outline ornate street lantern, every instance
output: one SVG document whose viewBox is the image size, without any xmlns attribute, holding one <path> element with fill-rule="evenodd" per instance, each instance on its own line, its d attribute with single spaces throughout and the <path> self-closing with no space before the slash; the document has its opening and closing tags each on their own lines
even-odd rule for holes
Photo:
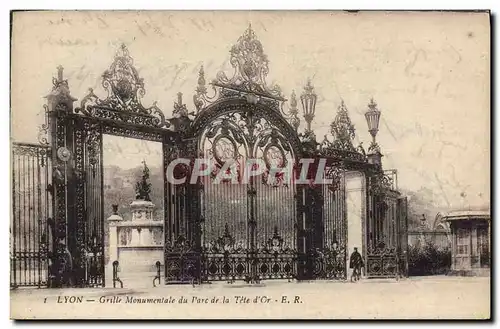
<svg viewBox="0 0 500 329">
<path fill-rule="evenodd" d="M 368 105 L 369 110 L 365 113 L 365 117 L 368 125 L 368 129 L 372 137 L 372 145 L 376 145 L 376 136 L 378 132 L 380 116 L 381 116 L 381 112 L 377 109 L 377 105 L 372 98 L 369 104 Z"/>
<path fill-rule="evenodd" d="M 300 97 L 302 105 L 303 113 L 304 118 L 307 124 L 306 132 L 311 132 L 311 123 L 314 118 L 317 96 L 314 92 L 314 88 L 311 84 L 310 78 L 305 87 L 303 92 Z"/>
<path fill-rule="evenodd" d="M 377 105 L 372 98 L 368 106 L 369 110 L 365 113 L 365 117 L 367 122 L 369 132 L 372 137 L 372 141 L 368 149 L 368 155 L 367 155 L 369 163 L 374 164 L 380 167 L 382 166 L 381 159 L 382 155 L 379 146 L 376 141 L 376 136 L 378 132 L 380 116 L 381 116 L 381 112 L 377 109 Z"/>
</svg>

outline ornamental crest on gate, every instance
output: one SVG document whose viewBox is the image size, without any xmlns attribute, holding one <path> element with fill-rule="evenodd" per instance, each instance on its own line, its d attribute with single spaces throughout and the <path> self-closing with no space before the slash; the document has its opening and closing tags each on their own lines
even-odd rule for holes
<svg viewBox="0 0 500 329">
<path fill-rule="evenodd" d="M 264 53 L 262 44 L 257 38 L 251 24 L 243 34 L 232 47 L 230 51 L 230 63 L 234 70 L 232 77 L 228 77 L 225 72 L 220 71 L 211 83 L 211 85 L 215 93 L 212 97 L 207 96 L 207 88 L 205 85 L 205 73 L 202 66 L 199 72 L 198 84 L 193 100 L 198 111 L 221 98 L 245 98 L 250 103 L 255 104 L 259 102 L 265 103 L 269 105 L 274 109 L 279 110 L 281 105 L 286 101 L 282 94 L 281 89 L 278 85 L 268 86 L 266 80 L 269 70 L 269 61 L 267 55 Z"/>
<path fill-rule="evenodd" d="M 128 123 L 158 127 L 169 127 L 170 125 L 166 120 L 164 114 L 157 106 L 156 102 L 149 108 L 144 107 L 141 102 L 141 98 L 145 95 L 145 91 L 143 79 L 139 77 L 138 73 L 133 64 L 133 60 L 126 46 L 122 45 L 109 69 L 104 72 L 102 76 L 102 86 L 107 91 L 108 95 L 106 99 L 101 99 L 94 93 L 93 89 L 89 89 L 88 95 L 83 98 L 79 107 L 75 111 L 84 115 Z"/>
<path fill-rule="evenodd" d="M 333 141 L 328 140 L 326 135 L 320 146 L 320 151 L 323 155 L 340 159 L 347 159 L 359 162 L 367 162 L 366 154 L 361 144 L 357 147 L 354 147 L 353 142 L 355 135 L 355 129 L 349 116 L 348 110 L 343 100 L 342 100 L 335 117 L 330 126 L 330 133 L 333 138 Z"/>
<path fill-rule="evenodd" d="M 266 54 L 264 53 L 262 44 L 257 38 L 250 24 L 248 28 L 231 49 L 231 53 L 230 62 L 235 71 L 232 78 L 228 78 L 224 72 L 219 72 L 216 79 L 213 83 L 218 86 L 245 92 L 253 93 L 263 96 L 275 99 L 283 99 L 279 86 L 268 87 L 265 80 L 269 71 L 269 61 Z"/>
<path fill-rule="evenodd" d="M 334 148 L 349 151 L 355 151 L 354 147 L 352 142 L 355 136 L 355 130 L 354 126 L 351 122 L 347 109 L 343 100 L 342 100 L 340 105 L 336 116 L 334 120 L 330 125 L 331 133 L 334 137 L 333 146 Z"/>
<path fill-rule="evenodd" d="M 133 64 L 133 60 L 130 56 L 128 51 L 125 45 L 122 45 L 119 53 L 115 57 L 115 59 L 110 68 L 104 72 L 102 76 L 103 80 L 103 86 L 108 92 L 108 97 L 106 101 L 118 109 L 139 112 L 145 112 L 140 103 L 140 99 L 145 93 L 143 79 L 139 77 L 137 72 Z"/>
</svg>

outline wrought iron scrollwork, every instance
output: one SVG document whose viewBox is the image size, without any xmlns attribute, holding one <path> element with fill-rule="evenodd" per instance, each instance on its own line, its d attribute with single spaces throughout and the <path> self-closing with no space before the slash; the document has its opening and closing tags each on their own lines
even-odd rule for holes
<svg viewBox="0 0 500 329">
<path fill-rule="evenodd" d="M 75 112 L 88 116 L 120 122 L 138 125 L 169 128 L 170 124 L 166 120 L 164 114 L 158 107 L 156 102 L 149 108 L 144 107 L 141 102 L 141 98 L 145 95 L 145 91 L 143 79 L 139 77 L 138 73 L 133 64 L 133 60 L 128 51 L 125 45 L 122 45 L 109 69 L 105 71 L 102 77 L 102 86 L 109 93 L 106 99 L 101 99 L 94 93 L 93 89 L 89 89 L 89 93 L 82 100 L 79 108 L 75 109 Z"/>
<path fill-rule="evenodd" d="M 388 247 L 382 242 L 375 246 L 368 246 L 367 267 L 367 275 L 370 277 L 398 277 L 398 255 L 396 249 L 392 247 Z"/>
<path fill-rule="evenodd" d="M 336 116 L 334 120 L 330 125 L 331 133 L 334 138 L 334 140 L 332 144 L 333 148 L 342 150 L 351 151 L 356 151 L 352 143 L 355 136 L 355 129 L 349 117 L 347 109 L 343 100 L 342 100 L 340 105 Z"/>
<path fill-rule="evenodd" d="M 285 244 L 292 246 L 295 241 L 294 210 L 283 207 L 271 213 L 264 214 L 259 208 L 265 207 L 266 200 L 281 198 L 286 205 L 293 197 L 295 188 L 279 189 L 284 184 L 273 184 L 270 189 L 266 179 L 264 183 L 259 180 L 251 180 L 246 186 L 229 184 L 205 184 L 203 195 L 203 241 L 202 252 L 204 259 L 204 276 L 206 280 L 226 280 L 231 281 L 239 279 L 254 283 L 263 278 L 293 278 L 296 274 L 296 249 L 285 248 Z M 201 111 L 195 120 L 192 133 L 201 135 L 199 148 L 204 156 L 210 160 L 218 170 L 229 161 L 235 161 L 239 176 L 239 167 L 244 159 L 262 159 L 265 165 L 263 177 L 271 173 L 270 168 L 283 168 L 292 163 L 301 147 L 296 132 L 283 117 L 280 113 L 258 104 L 230 100 L 218 102 L 218 107 Z M 224 215 L 210 205 L 210 201 L 224 203 Z M 237 97 L 234 90 L 224 90 L 224 94 Z M 284 236 L 279 238 L 278 229 L 284 232 Z M 273 226 L 280 226 L 275 232 L 273 236 Z M 233 220 L 227 224 L 227 216 Z M 269 245 L 269 241 L 274 241 L 276 245 Z M 222 236 L 218 231 L 224 227 Z"/>
<path fill-rule="evenodd" d="M 17 143 L 12 147 L 12 151 L 14 155 L 25 156 L 37 158 L 41 167 L 44 167 L 45 165 L 51 150 L 50 147 L 44 145 L 40 145 L 25 143 Z"/>
<path fill-rule="evenodd" d="M 360 162 L 367 162 L 366 153 L 361 145 L 354 147 L 353 142 L 355 135 L 355 129 L 350 119 L 347 108 L 343 100 L 342 101 L 335 118 L 330 126 L 330 132 L 333 137 L 333 141 L 330 141 L 326 135 L 319 148 L 320 152 L 323 156 Z"/>
<path fill-rule="evenodd" d="M 49 145 L 48 137 L 49 121 L 48 114 L 49 108 L 46 104 L 43 106 L 44 110 L 44 123 L 40 125 L 39 130 L 38 136 L 38 140 L 41 145 Z"/>
<path fill-rule="evenodd" d="M 168 253 L 174 253 L 185 254 L 193 251 L 192 247 L 193 243 L 185 238 L 183 235 L 179 235 L 176 240 L 175 239 L 172 243 L 168 243 L 165 247 L 165 252 Z"/>
<path fill-rule="evenodd" d="M 315 250 L 314 255 L 313 273 L 315 278 L 322 279 L 339 280 L 346 279 L 347 275 L 346 260 L 346 249 L 340 247 L 335 246 L 331 247 L 325 247 L 321 249 Z"/>
<path fill-rule="evenodd" d="M 369 245 L 368 248 L 368 254 L 373 255 L 394 255 L 396 252 L 396 248 L 394 247 L 390 247 L 386 246 L 384 242 L 380 242 L 375 246 Z"/>
<path fill-rule="evenodd" d="M 252 150 L 257 138 L 258 133 L 266 129 L 264 121 L 271 123 L 274 128 L 278 130 L 288 142 L 294 150 L 300 151 L 302 146 L 296 132 L 281 114 L 275 111 L 268 111 L 269 108 L 259 104 L 255 105 L 234 100 L 228 101 L 220 101 L 209 109 L 205 109 L 198 114 L 191 127 L 190 134 L 195 135 L 202 134 L 205 129 L 211 129 L 207 127 L 220 125 L 222 118 L 227 118 L 234 122 L 242 131 L 246 136 L 248 149 Z"/>
<path fill-rule="evenodd" d="M 217 76 L 211 83 L 211 87 L 213 91 L 213 95 L 209 97 L 205 83 L 205 77 L 203 67 L 200 68 L 199 74 L 198 83 L 193 100 L 198 113 L 200 113 L 206 108 L 215 103 L 225 99 L 237 99 L 246 101 L 249 104 L 260 104 L 276 111 L 286 116 L 283 110 L 283 105 L 286 100 L 283 96 L 280 87 L 276 85 L 268 86 L 266 82 L 266 78 L 269 72 L 269 61 L 263 50 L 262 44 L 257 38 L 253 30 L 250 25 L 249 27 L 233 46 L 230 51 L 230 62 L 234 70 L 233 75 L 229 78 L 224 71 L 218 72 Z"/>
<path fill-rule="evenodd" d="M 281 101 L 284 100 L 282 96 L 281 89 L 276 85 L 268 88 L 265 80 L 269 71 L 269 61 L 263 50 L 262 44 L 257 38 L 253 30 L 250 26 L 238 40 L 236 44 L 230 49 L 230 62 L 234 69 L 234 77 L 228 78 L 224 72 L 219 72 L 216 79 L 213 83 L 216 85 L 237 91 L 241 91 L 258 95 Z"/>
<path fill-rule="evenodd" d="M 389 191 L 393 189 L 393 178 L 382 171 L 380 171 L 373 175 L 371 179 L 371 189 L 372 193 L 376 195 L 383 196 Z"/>
<path fill-rule="evenodd" d="M 102 138 L 101 125 L 97 124 L 91 124 L 87 122 L 84 125 L 86 132 L 87 132 L 85 142 L 84 142 L 87 148 L 89 164 L 93 175 L 95 175 L 99 161 L 100 154 L 101 150 L 102 152 L 100 143 Z"/>
<path fill-rule="evenodd" d="M 329 167 L 327 170 L 325 175 L 327 179 L 331 179 L 333 181 L 328 185 L 328 189 L 333 192 L 334 192 L 341 189 L 342 187 L 344 170 L 338 166 L 332 165 L 334 166 Z"/>
</svg>

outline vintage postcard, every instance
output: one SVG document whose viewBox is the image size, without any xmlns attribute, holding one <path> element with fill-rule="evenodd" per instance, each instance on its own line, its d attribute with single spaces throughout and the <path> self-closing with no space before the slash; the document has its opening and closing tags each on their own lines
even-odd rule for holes
<svg viewBox="0 0 500 329">
<path fill-rule="evenodd" d="M 10 281 L 11 319 L 490 319 L 491 250 L 490 163 L 490 12 L 278 11 L 18 11 L 12 13 L 11 66 L 11 142 Z"/>
</svg>

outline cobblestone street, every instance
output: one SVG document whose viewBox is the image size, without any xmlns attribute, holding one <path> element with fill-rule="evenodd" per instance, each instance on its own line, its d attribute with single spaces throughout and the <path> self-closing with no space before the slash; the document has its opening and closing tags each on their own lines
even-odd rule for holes
<svg viewBox="0 0 500 329">
<path fill-rule="evenodd" d="M 132 318 L 153 319 L 242 319 L 246 318 L 287 319 L 386 319 L 424 318 L 485 319 L 490 316 L 490 278 L 471 278 L 436 276 L 397 280 L 365 280 L 357 283 L 331 282 L 313 282 L 291 283 L 280 281 L 267 281 L 257 286 L 250 286 L 240 283 L 232 285 L 221 283 L 194 287 L 190 285 L 162 286 L 154 288 L 94 289 L 22 289 L 11 291 L 11 318 L 27 318 L 52 319 L 99 318 L 122 319 Z"/>
</svg>

